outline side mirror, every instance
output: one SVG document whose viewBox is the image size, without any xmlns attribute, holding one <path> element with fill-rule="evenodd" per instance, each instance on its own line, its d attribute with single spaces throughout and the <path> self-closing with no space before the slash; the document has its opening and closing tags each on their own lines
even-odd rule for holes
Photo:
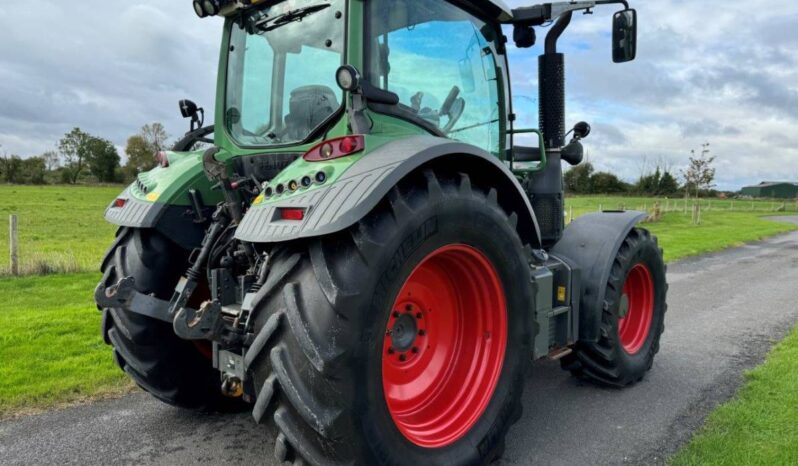
<svg viewBox="0 0 798 466">
<path fill-rule="evenodd" d="M 613 61 L 616 63 L 622 63 L 631 61 L 636 58 L 637 44 L 637 14 L 635 9 L 628 9 L 616 13 L 613 18 Z"/>
<path fill-rule="evenodd" d="M 202 127 L 204 123 L 204 110 L 196 105 L 193 101 L 186 99 L 179 101 L 179 106 L 181 111 L 181 115 L 185 118 L 191 118 L 190 132 Z"/>
<path fill-rule="evenodd" d="M 198 110 L 198 106 L 194 102 L 190 100 L 185 99 L 179 101 L 180 110 L 183 118 L 192 118 L 197 114 Z"/>
</svg>

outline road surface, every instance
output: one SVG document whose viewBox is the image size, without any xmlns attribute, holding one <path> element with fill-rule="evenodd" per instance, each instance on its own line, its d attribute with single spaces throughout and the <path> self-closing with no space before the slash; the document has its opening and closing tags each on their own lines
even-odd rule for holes
<svg viewBox="0 0 798 466">
<path fill-rule="evenodd" d="M 603 389 L 571 378 L 553 362 L 533 363 L 524 396 L 525 414 L 510 432 L 502 465 L 659 464 L 688 440 L 712 408 L 731 397 L 742 381 L 742 372 L 760 363 L 773 344 L 785 336 L 798 321 L 798 231 L 766 241 L 672 265 L 669 270 L 669 309 L 660 353 L 648 378 L 642 383 L 628 390 Z M 272 457 L 273 431 L 254 425 L 249 415 L 207 416 L 184 412 L 160 404 L 141 393 L 126 397 L 0 423 L 0 464 L 197 464 L 274 464 Z M 798 216 L 788 220 L 798 224 Z"/>
</svg>

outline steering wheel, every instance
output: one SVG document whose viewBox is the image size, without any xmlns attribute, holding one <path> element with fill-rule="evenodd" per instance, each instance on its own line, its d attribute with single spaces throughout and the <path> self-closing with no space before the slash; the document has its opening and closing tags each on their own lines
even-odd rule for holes
<svg viewBox="0 0 798 466">
<path fill-rule="evenodd" d="M 441 129 L 444 134 L 448 134 L 453 128 L 457 122 L 463 115 L 465 106 L 465 100 L 459 97 L 460 91 L 459 87 L 454 85 L 439 111 L 439 115 L 446 115 L 449 119 L 448 123 Z"/>
</svg>

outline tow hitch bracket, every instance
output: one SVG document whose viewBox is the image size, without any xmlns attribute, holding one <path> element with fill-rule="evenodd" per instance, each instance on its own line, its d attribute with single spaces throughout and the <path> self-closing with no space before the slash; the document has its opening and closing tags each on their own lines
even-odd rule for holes
<svg viewBox="0 0 798 466">
<path fill-rule="evenodd" d="M 102 308 L 121 308 L 139 314 L 163 321 L 171 323 L 173 319 L 169 311 L 169 302 L 138 292 L 135 288 L 135 280 L 132 276 L 123 278 L 115 285 L 105 288 L 101 282 L 95 290 L 95 299 L 98 305 Z"/>
</svg>

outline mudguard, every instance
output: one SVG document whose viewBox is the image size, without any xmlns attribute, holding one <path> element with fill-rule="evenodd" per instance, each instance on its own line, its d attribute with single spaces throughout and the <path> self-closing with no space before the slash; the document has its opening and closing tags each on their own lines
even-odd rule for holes
<svg viewBox="0 0 798 466">
<path fill-rule="evenodd" d="M 456 156 L 448 166 L 456 170 L 458 166 L 465 166 L 468 160 L 479 160 L 481 168 L 494 171 L 501 179 L 512 185 L 517 195 L 516 203 L 521 204 L 519 216 L 527 218 L 534 229 L 534 240 L 539 244 L 540 230 L 529 201 L 517 179 L 499 159 L 473 146 L 448 139 L 430 136 L 414 136 L 385 144 L 353 164 L 338 181 L 326 187 L 280 201 L 254 206 L 248 211 L 236 232 L 236 236 L 239 240 L 256 243 L 272 243 L 326 235 L 341 231 L 351 226 L 364 217 L 386 196 L 393 187 L 409 174 L 420 167 L 442 157 Z M 307 212 L 303 221 L 280 220 L 278 208 L 302 208 Z"/>
<path fill-rule="evenodd" d="M 578 340 L 594 342 L 598 340 L 601 316 L 606 289 L 613 262 L 623 242 L 634 227 L 646 217 L 645 213 L 633 211 L 627 212 L 608 212 L 589 214 L 576 219 L 565 229 L 563 237 L 551 250 L 550 254 L 565 261 L 571 266 L 581 268 L 581 287 L 582 291 L 579 309 L 579 333 Z"/>
<path fill-rule="evenodd" d="M 200 244 L 204 235 L 204 226 L 193 222 L 196 215 L 187 192 L 193 188 L 204 202 L 203 208 L 212 207 L 221 199 L 219 191 L 214 191 L 203 170 L 201 159 L 202 151 L 184 153 L 167 152 L 169 167 L 158 167 L 148 172 L 139 174 L 136 180 L 109 205 L 105 212 L 105 218 L 108 222 L 122 227 L 137 228 L 156 228 L 178 244 L 187 249 L 192 249 Z"/>
</svg>

